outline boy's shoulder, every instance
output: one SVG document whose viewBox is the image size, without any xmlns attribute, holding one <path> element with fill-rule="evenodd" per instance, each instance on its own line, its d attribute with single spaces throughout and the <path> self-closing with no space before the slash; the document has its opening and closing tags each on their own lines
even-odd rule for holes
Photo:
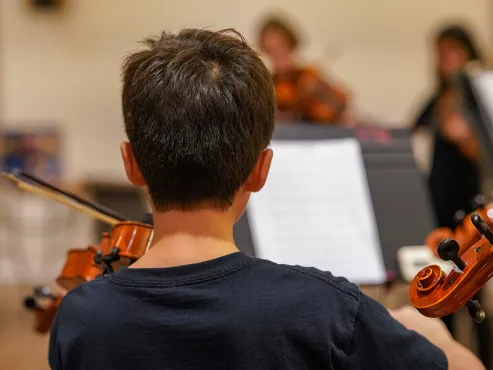
<svg viewBox="0 0 493 370">
<path fill-rule="evenodd" d="M 236 277 L 240 285 L 250 286 L 258 284 L 265 288 L 273 288 L 272 293 L 282 294 L 287 291 L 293 293 L 298 289 L 304 292 L 310 292 L 315 300 L 319 295 L 323 299 L 329 296 L 333 299 L 341 298 L 347 304 L 358 304 L 363 294 L 358 287 L 345 278 L 336 276 L 327 271 L 322 271 L 316 268 L 276 263 L 265 259 L 251 257 L 247 267 L 240 270 Z M 118 286 L 126 286 L 125 281 L 121 280 L 117 273 L 102 276 L 92 281 L 83 284 L 68 292 L 64 301 L 87 301 L 94 294 L 101 294 Z M 132 286 L 145 289 L 147 284 L 140 282 L 136 285 L 132 282 Z M 199 285 L 205 281 L 197 281 Z M 296 294 L 297 297 L 305 294 Z M 222 276 L 216 279 L 221 280 Z M 214 279 L 207 279 L 213 282 Z"/>
<path fill-rule="evenodd" d="M 74 320 L 82 315 L 103 318 L 110 312 L 118 309 L 123 315 L 128 310 L 124 308 L 130 302 L 149 314 L 155 310 L 162 311 L 162 305 L 172 304 L 166 300 L 173 296 L 180 297 L 184 300 L 194 298 L 197 293 L 204 299 L 212 300 L 232 312 L 236 310 L 247 311 L 253 314 L 268 317 L 274 322 L 282 321 L 288 318 L 299 318 L 325 328 L 336 327 L 335 331 L 344 332 L 350 336 L 361 305 L 365 300 L 364 296 L 357 286 L 345 279 L 314 268 L 294 265 L 280 264 L 264 259 L 248 257 L 242 267 L 238 266 L 227 273 L 223 270 L 214 275 L 208 274 L 199 278 L 195 276 L 187 280 L 182 276 L 176 276 L 172 282 L 140 275 L 143 280 L 134 280 L 128 279 L 129 274 L 135 274 L 135 270 L 119 272 L 107 275 L 86 283 L 70 291 L 62 301 L 60 309 L 68 320 Z M 167 297 L 164 301 L 155 297 Z M 341 328 L 341 322 L 347 323 Z M 285 317 L 279 315 L 281 311 Z"/>
<path fill-rule="evenodd" d="M 261 265 L 273 270 L 275 274 L 284 275 L 289 275 L 298 280 L 304 281 L 307 285 L 315 287 L 324 286 L 326 289 L 335 290 L 335 292 L 357 300 L 361 297 L 362 293 L 358 287 L 343 277 L 334 276 L 331 272 L 321 270 L 314 267 L 306 267 L 297 265 L 279 264 L 269 260 L 257 259 Z"/>
</svg>

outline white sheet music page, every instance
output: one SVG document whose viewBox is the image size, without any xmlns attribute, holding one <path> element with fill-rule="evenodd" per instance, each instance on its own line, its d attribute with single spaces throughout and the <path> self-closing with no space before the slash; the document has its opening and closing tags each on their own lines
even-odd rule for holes
<svg viewBox="0 0 493 370">
<path fill-rule="evenodd" d="M 308 141 L 273 141 L 272 146 L 274 154 L 271 170 L 266 186 L 258 193 L 252 195 L 248 208 L 248 217 L 257 256 L 277 263 L 315 267 L 323 271 L 328 271 L 337 276 L 343 276 L 352 282 L 358 284 L 380 284 L 386 280 L 386 276 L 378 234 L 360 147 L 356 139 L 349 138 L 334 140 Z"/>
<path fill-rule="evenodd" d="M 480 96 L 479 97 L 485 110 L 489 117 L 492 122 L 493 120 L 493 71 L 487 71 L 480 74 L 475 79 L 474 77 L 473 83 L 478 91 Z"/>
</svg>

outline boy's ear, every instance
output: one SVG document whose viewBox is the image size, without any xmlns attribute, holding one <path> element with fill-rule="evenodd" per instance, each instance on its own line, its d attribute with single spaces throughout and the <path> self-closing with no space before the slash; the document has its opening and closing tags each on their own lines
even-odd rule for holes
<svg viewBox="0 0 493 370">
<path fill-rule="evenodd" d="M 146 186 L 147 185 L 138 166 L 130 144 L 128 141 L 126 141 L 121 143 L 120 147 L 122 159 L 123 161 L 124 167 L 127 177 L 132 184 L 138 187 Z"/>
<path fill-rule="evenodd" d="M 257 162 L 253 170 L 249 176 L 245 184 L 245 190 L 252 192 L 257 192 L 261 190 L 265 184 L 267 179 L 273 157 L 273 153 L 272 149 L 266 149 L 261 153 Z"/>
</svg>

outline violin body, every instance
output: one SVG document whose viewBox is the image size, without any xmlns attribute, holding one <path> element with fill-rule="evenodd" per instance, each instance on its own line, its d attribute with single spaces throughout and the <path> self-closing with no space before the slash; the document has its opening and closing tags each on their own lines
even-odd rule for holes
<svg viewBox="0 0 493 370">
<path fill-rule="evenodd" d="M 102 274 L 100 266 L 96 265 L 94 261 L 94 257 L 97 251 L 95 247 L 91 246 L 85 249 L 70 249 L 67 254 L 67 259 L 61 273 L 56 280 L 57 284 L 66 290 L 70 290 L 83 283 L 94 279 Z"/>
<path fill-rule="evenodd" d="M 37 309 L 33 309 L 35 317 L 35 323 L 34 327 L 35 331 L 41 334 L 47 333 L 51 328 L 52 323 L 56 315 L 57 310 L 62 299 L 61 297 L 57 299 L 50 302 L 44 307 Z"/>
<path fill-rule="evenodd" d="M 152 225 L 131 221 L 123 221 L 113 226 L 111 230 L 108 242 L 106 249 L 102 253 L 102 258 L 109 257 L 115 253 L 115 257 L 111 262 L 115 271 L 122 267 L 128 266 L 142 256 L 149 249 L 152 239 L 154 230 Z"/>
<path fill-rule="evenodd" d="M 474 225 L 471 220 L 471 213 L 465 217 L 459 225 L 453 230 L 446 227 L 441 227 L 434 230 L 427 236 L 425 243 L 433 252 L 437 257 L 437 247 L 441 241 L 448 238 L 452 238 L 457 241 L 460 247 L 459 255 L 461 255 L 481 238 L 481 235 Z M 488 215 L 488 211 L 493 208 L 493 204 L 489 204 L 486 206 L 480 207 L 475 211 L 473 213 L 477 213 L 480 217 L 486 221 L 489 226 L 493 226 L 493 220 Z"/>
<path fill-rule="evenodd" d="M 278 110 L 283 111 L 292 112 L 293 119 L 298 120 L 309 120 L 315 122 L 337 122 L 339 119 L 347 104 L 347 96 L 345 92 L 331 85 L 324 80 L 317 71 L 311 68 L 300 68 L 284 75 L 278 75 L 274 76 L 274 81 Z"/>
<path fill-rule="evenodd" d="M 47 333 L 50 329 L 60 303 L 64 294 L 59 294 L 55 295 L 51 293 L 47 287 L 39 287 L 34 289 L 34 293 L 33 296 L 27 297 L 24 301 L 24 306 L 33 312 L 35 317 L 34 330 L 41 334 Z"/>
<path fill-rule="evenodd" d="M 113 226 L 110 233 L 103 233 L 101 242 L 98 248 L 91 246 L 84 249 L 72 249 L 68 251 L 65 265 L 56 280 L 57 284 L 64 290 L 68 291 L 84 283 L 92 280 L 104 274 L 104 264 L 111 264 L 111 271 L 116 271 L 122 267 L 128 266 L 143 255 L 148 249 L 152 240 L 153 232 L 153 226 L 148 224 L 130 221 L 122 221 Z M 35 295 L 26 299 L 25 305 L 35 313 L 35 331 L 42 334 L 49 331 L 59 305 L 63 297 L 47 294 L 43 297 L 45 302 L 41 302 Z"/>
<path fill-rule="evenodd" d="M 61 273 L 56 280 L 58 287 L 63 291 L 68 291 L 88 281 L 93 280 L 102 274 L 102 269 L 94 261 L 94 257 L 98 249 L 92 246 L 85 249 L 72 249 L 68 251 L 67 258 Z M 64 294 L 58 294 L 54 295 L 50 293 L 44 294 L 35 293 L 34 295 L 25 299 L 25 305 L 28 309 L 32 310 L 35 316 L 35 323 L 34 327 L 35 331 L 41 334 L 47 333 L 50 329 L 59 305 L 63 298 Z"/>
<path fill-rule="evenodd" d="M 8 173 L 0 172 L 0 176 L 14 183 L 18 188 L 61 203 L 90 215 L 95 218 L 112 225 L 111 233 L 102 233 L 102 238 L 98 248 L 91 246 L 84 249 L 72 249 L 68 251 L 66 261 L 60 274 L 56 279 L 60 294 L 53 294 L 45 287 L 34 289 L 34 294 L 26 298 L 24 302 L 25 307 L 33 311 L 35 315 L 35 330 L 40 333 L 46 333 L 50 328 L 58 307 L 66 292 L 84 283 L 92 280 L 104 274 L 113 272 L 124 266 L 128 266 L 139 258 L 149 249 L 153 237 L 152 214 L 147 214 L 141 222 L 129 221 L 123 216 L 102 206 L 83 199 L 74 194 L 62 190 L 34 176 L 18 171 Z"/>
<path fill-rule="evenodd" d="M 68 291 L 86 282 L 93 280 L 99 276 L 101 276 L 103 272 L 100 266 L 95 263 L 94 257 L 98 250 L 107 251 L 109 237 L 109 233 L 103 233 L 101 242 L 98 249 L 91 246 L 84 249 L 72 249 L 68 251 L 66 261 L 59 276 L 55 279 L 57 284 L 62 291 Z M 28 309 L 32 310 L 35 316 L 35 331 L 41 334 L 45 334 L 50 330 L 52 322 L 56 314 L 59 305 L 63 298 L 64 294 L 60 294 L 52 295 L 46 288 L 40 289 L 38 287 L 33 295 L 25 299 L 25 305 Z"/>
<path fill-rule="evenodd" d="M 102 267 L 96 264 L 94 258 L 97 252 L 108 253 L 109 237 L 109 233 L 106 232 L 102 234 L 102 238 L 99 247 L 97 248 L 90 246 L 84 249 L 72 249 L 67 252 L 67 258 L 61 273 L 57 278 L 56 281 L 59 286 L 66 290 L 70 290 L 83 283 L 94 279 L 103 274 Z"/>
<path fill-rule="evenodd" d="M 447 227 L 440 227 L 430 232 L 425 241 L 425 245 L 429 247 L 435 255 L 436 256 L 438 257 L 437 250 L 437 248 L 440 242 L 445 239 L 454 237 L 454 231 Z"/>
</svg>

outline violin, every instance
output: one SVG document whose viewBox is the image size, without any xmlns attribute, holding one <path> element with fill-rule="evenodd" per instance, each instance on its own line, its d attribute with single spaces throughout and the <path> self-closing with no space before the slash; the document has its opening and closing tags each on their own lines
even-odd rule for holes
<svg viewBox="0 0 493 370">
<path fill-rule="evenodd" d="M 24 303 L 25 307 L 33 312 L 35 316 L 35 321 L 34 330 L 41 334 L 47 333 L 50 329 L 60 303 L 65 294 L 60 293 L 54 294 L 46 287 L 35 287 L 33 295 L 25 298 Z"/>
<path fill-rule="evenodd" d="M 446 227 L 441 227 L 434 230 L 427 236 L 425 243 L 433 252 L 438 257 L 437 249 L 440 242 L 445 239 L 450 238 L 454 239 L 460 245 L 459 256 L 463 254 L 467 249 L 481 238 L 481 235 L 473 224 L 471 220 L 472 213 L 467 215 L 462 211 L 458 211 L 455 215 L 455 222 L 457 226 L 454 230 Z M 488 216 L 488 211 L 493 208 L 493 204 L 487 204 L 483 195 L 477 195 L 473 202 L 475 210 L 474 212 L 478 214 L 487 222 L 489 226 L 493 226 L 493 219 Z"/>
<path fill-rule="evenodd" d="M 292 71 L 284 76 L 279 75 L 273 77 L 274 82 L 278 109 L 282 112 L 291 112 L 297 117 L 290 117 L 295 120 L 304 119 L 316 122 L 337 122 L 340 118 L 347 104 L 348 98 L 345 92 L 328 83 L 322 78 L 318 72 L 311 68 L 303 68 Z"/>
<path fill-rule="evenodd" d="M 60 274 L 56 279 L 56 284 L 64 289 L 68 291 L 85 282 L 90 281 L 102 275 L 103 275 L 103 269 L 94 259 L 97 252 L 101 251 L 105 251 L 108 249 L 109 233 L 103 233 L 101 242 L 99 247 L 97 248 L 90 246 L 84 249 L 72 249 L 68 250 L 65 263 Z"/>
<path fill-rule="evenodd" d="M 110 273 L 116 271 L 122 267 L 128 266 L 141 257 L 149 248 L 152 241 L 154 229 L 146 214 L 143 222 L 127 221 L 123 221 L 113 225 L 108 237 L 105 248 L 100 248 L 95 254 L 93 259 L 99 266 L 104 265 L 104 271 Z"/>
<path fill-rule="evenodd" d="M 149 249 L 153 236 L 152 215 L 146 215 L 142 222 L 128 221 L 122 216 L 101 206 L 64 191 L 33 176 L 20 172 L 7 174 L 2 174 L 2 176 L 12 181 L 21 189 L 35 193 L 82 211 L 96 218 L 112 225 L 111 230 L 102 234 L 102 238 L 98 247 L 90 246 L 84 249 L 70 249 L 67 253 L 67 258 L 60 274 L 56 279 L 56 286 L 65 293 L 84 283 L 95 279 L 103 275 L 117 271 L 121 268 L 128 266 L 142 256 Z M 33 311 L 35 315 L 35 330 L 39 333 L 46 333 L 50 328 L 58 307 L 65 294 L 52 294 L 47 287 L 34 288 L 34 294 L 24 300 L 25 307 Z"/>
<path fill-rule="evenodd" d="M 438 244 L 437 253 L 441 259 L 447 261 L 453 261 L 455 265 L 451 272 L 447 274 L 437 265 L 428 266 L 419 271 L 413 279 L 409 287 L 409 299 L 412 305 L 424 316 L 435 318 L 449 315 L 466 305 L 470 315 L 477 323 L 484 322 L 486 315 L 479 302 L 471 299 L 493 275 L 493 234 L 488 223 L 475 211 L 469 218 L 471 223 L 481 238 L 460 253 L 461 247 L 457 241 L 451 238 L 444 239 Z"/>
</svg>

